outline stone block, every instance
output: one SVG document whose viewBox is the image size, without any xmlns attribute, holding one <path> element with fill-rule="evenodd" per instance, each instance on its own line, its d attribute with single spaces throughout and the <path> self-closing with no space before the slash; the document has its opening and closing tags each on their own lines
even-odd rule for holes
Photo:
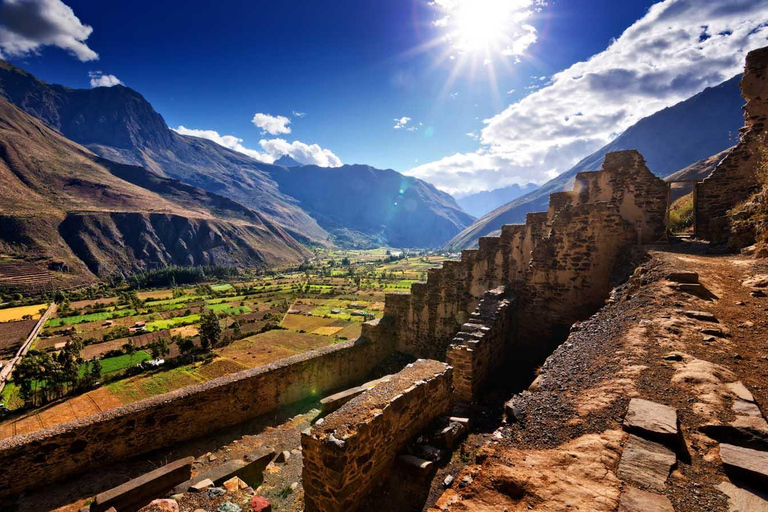
<svg viewBox="0 0 768 512">
<path fill-rule="evenodd" d="M 734 478 L 752 482 L 764 489 L 768 487 L 768 452 L 726 444 L 720 444 L 720 456 L 727 474 L 732 475 Z"/>
<path fill-rule="evenodd" d="M 267 499 L 260 496 L 253 496 L 250 503 L 251 511 L 254 512 L 272 512 L 272 508 L 270 503 Z"/>
<path fill-rule="evenodd" d="M 688 317 L 697 320 L 715 323 L 719 323 L 719 322 L 715 315 L 707 312 L 700 311 L 696 311 L 690 310 L 692 311 L 685 311 L 683 314 Z"/>
<path fill-rule="evenodd" d="M 335 411 L 354 398 L 362 394 L 366 391 L 366 388 L 362 386 L 358 386 L 329 396 L 324 398 L 320 401 L 321 411 L 326 414 Z"/>
<path fill-rule="evenodd" d="M 634 435 L 630 435 L 625 445 L 620 461 L 617 475 L 620 479 L 657 490 L 663 490 L 667 479 L 673 466 L 676 462 L 676 454 L 662 444 L 643 439 Z"/>
<path fill-rule="evenodd" d="M 619 505 L 618 512 L 674 512 L 674 509 L 669 499 L 661 495 L 640 490 L 633 487 L 626 486 L 622 493 Z"/>
<path fill-rule="evenodd" d="M 107 491 L 101 493 L 96 496 L 90 510 L 94 512 L 102 512 L 107 510 L 111 507 L 128 512 L 139 509 L 157 498 L 167 494 L 174 486 L 190 477 L 193 457 L 188 457 L 171 463 Z"/>
<path fill-rule="evenodd" d="M 252 487 L 257 487 L 261 482 L 263 478 L 263 472 L 266 467 L 275 457 L 275 452 L 270 449 L 265 449 L 246 455 L 243 459 L 229 461 L 206 472 L 184 482 L 175 487 L 174 492 L 182 493 L 185 492 L 200 482 L 206 480 L 211 480 L 214 485 L 220 485 L 234 477 L 238 477 Z"/>
<path fill-rule="evenodd" d="M 653 439 L 672 447 L 676 446 L 678 439 L 678 423 L 676 410 L 668 406 L 642 399 L 634 398 L 630 401 L 624 421 L 624 427 L 627 431 L 641 436 L 647 439 Z"/>
<path fill-rule="evenodd" d="M 729 482 L 723 482 L 716 488 L 728 497 L 728 506 L 729 512 L 768 512 L 768 500 L 749 491 L 738 487 Z"/>
<path fill-rule="evenodd" d="M 404 466 L 409 469 L 415 470 L 418 474 L 423 475 L 427 475 L 434 468 L 434 463 L 411 455 L 400 455 L 398 458 L 398 462 Z"/>
<path fill-rule="evenodd" d="M 689 271 L 676 271 L 671 273 L 666 276 L 667 280 L 679 283 L 694 284 L 699 282 L 699 277 L 698 273 Z"/>
</svg>

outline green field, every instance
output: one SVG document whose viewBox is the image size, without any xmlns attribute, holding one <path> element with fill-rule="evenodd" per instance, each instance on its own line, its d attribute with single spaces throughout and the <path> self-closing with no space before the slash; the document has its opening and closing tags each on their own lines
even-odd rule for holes
<svg viewBox="0 0 768 512">
<path fill-rule="evenodd" d="M 185 316 L 177 317 L 172 319 L 164 320 L 159 320 L 148 323 L 146 326 L 147 331 L 151 332 L 194 324 L 200 321 L 200 314 L 192 314 Z"/>
<path fill-rule="evenodd" d="M 108 312 L 94 313 L 69 317 L 54 318 L 47 321 L 44 327 L 59 327 L 64 325 L 68 326 L 83 323 L 98 321 L 108 320 L 136 315 L 136 310 L 132 309 L 124 309 L 116 311 Z"/>
<path fill-rule="evenodd" d="M 127 354 L 100 360 L 102 370 L 102 374 L 105 374 L 123 370 L 147 360 L 151 360 L 151 355 L 147 352 L 143 350 L 137 350 L 132 357 Z M 84 375 L 88 365 L 84 363 L 80 368 L 80 377 Z"/>
</svg>

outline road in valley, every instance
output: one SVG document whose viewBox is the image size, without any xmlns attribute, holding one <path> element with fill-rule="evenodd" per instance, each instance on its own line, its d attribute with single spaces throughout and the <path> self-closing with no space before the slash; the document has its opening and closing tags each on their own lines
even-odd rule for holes
<svg viewBox="0 0 768 512">
<path fill-rule="evenodd" d="M 54 314 L 57 308 L 56 304 L 52 303 L 42 315 L 23 344 L 22 344 L 17 353 L 0 371 L 0 394 L 2 392 L 8 380 L 9 380 L 14 367 L 26 354 L 29 350 L 33 342 L 36 338 L 50 316 Z"/>
</svg>

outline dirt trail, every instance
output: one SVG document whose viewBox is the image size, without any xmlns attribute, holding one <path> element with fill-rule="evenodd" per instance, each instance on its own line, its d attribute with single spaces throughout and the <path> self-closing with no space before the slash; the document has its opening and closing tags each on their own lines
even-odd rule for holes
<svg viewBox="0 0 768 512">
<path fill-rule="evenodd" d="M 768 412 L 768 301 L 756 287 L 743 286 L 742 282 L 768 273 L 768 262 L 737 256 L 708 256 L 702 248 L 689 244 L 651 251 L 651 257 L 630 280 L 615 291 L 607 306 L 586 322 L 574 327 L 568 340 L 548 359 L 535 383 L 515 401 L 517 419 L 499 423 L 495 431 L 471 436 L 462 448 L 469 463 L 458 475 L 454 464 L 434 478 L 431 506 L 444 511 L 539 510 L 616 510 L 627 485 L 616 474 L 628 438 L 622 426 L 630 398 L 645 398 L 676 409 L 689 458 L 681 455 L 662 489 L 643 488 L 668 497 L 676 512 L 729 511 L 728 497 L 717 488 L 727 481 L 719 455 L 719 444 L 699 430 L 705 425 L 730 423 L 736 416 L 734 383 L 743 382 L 763 412 Z M 673 271 L 696 271 L 704 288 L 692 294 L 666 278 Z M 440 484 L 445 473 L 456 475 L 455 484 L 444 492 Z M 691 310 L 712 314 L 716 321 L 691 318 Z"/>
</svg>

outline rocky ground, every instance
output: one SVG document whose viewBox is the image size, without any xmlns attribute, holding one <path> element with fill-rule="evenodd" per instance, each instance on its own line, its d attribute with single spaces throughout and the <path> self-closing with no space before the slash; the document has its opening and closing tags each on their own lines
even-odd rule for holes
<svg viewBox="0 0 768 512">
<path fill-rule="evenodd" d="M 653 495 L 666 497 L 677 512 L 743 510 L 768 510 L 768 503 L 745 493 L 743 481 L 730 482 L 720 458 L 720 444 L 703 432 L 737 421 L 746 421 L 759 430 L 767 428 L 758 409 L 768 411 L 768 277 L 768 262 L 743 257 L 706 255 L 705 247 L 688 246 L 651 252 L 651 257 L 626 284 L 616 290 L 605 309 L 573 329 L 570 337 L 547 361 L 533 385 L 509 404 L 508 419 L 492 432 L 479 432 L 466 440 L 461 453 L 432 480 L 432 493 L 424 509 L 459 511 L 574 510 L 611 511 L 630 506 L 630 488 L 653 492 L 636 501 L 648 507 Z M 626 434 L 623 424 L 631 398 L 643 398 L 676 409 L 683 441 L 669 452 L 674 468 L 665 470 L 661 483 L 643 478 L 658 471 L 658 463 L 641 458 L 638 466 L 628 465 L 638 443 Z M 678 270 L 698 272 L 700 286 L 689 286 L 666 278 Z M 456 475 L 451 487 L 444 491 L 443 481 L 446 474 Z M 766 489 L 759 484 L 746 490 L 757 494 Z M 669 510 L 665 508 L 624 508 L 620 510 Z M 500 410 L 487 409 L 484 414 L 498 417 Z M 761 432 L 768 440 L 768 429 Z"/>
</svg>

